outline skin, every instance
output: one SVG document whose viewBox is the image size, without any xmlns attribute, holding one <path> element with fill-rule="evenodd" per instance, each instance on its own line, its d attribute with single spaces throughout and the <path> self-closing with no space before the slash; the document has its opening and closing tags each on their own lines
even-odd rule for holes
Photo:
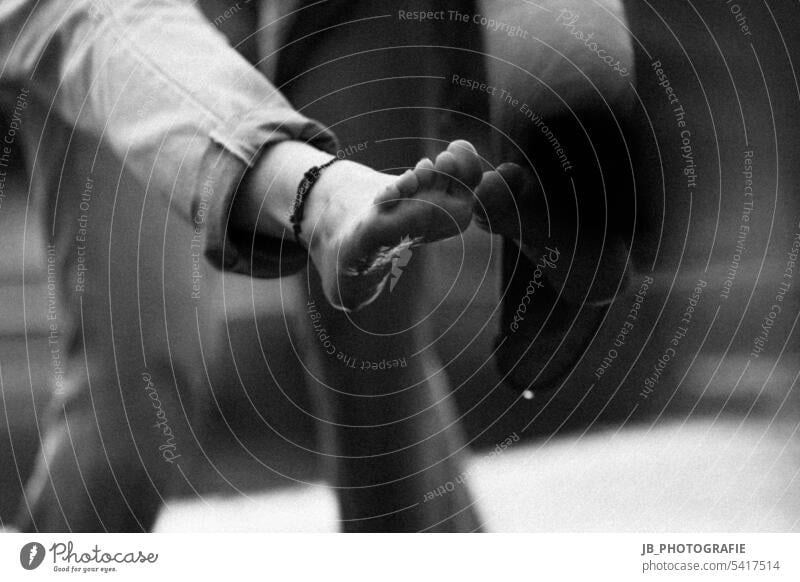
<svg viewBox="0 0 800 582">
<path fill-rule="evenodd" d="M 392 262 L 404 249 L 456 236 L 469 226 L 473 209 L 473 191 L 482 178 L 478 156 L 471 144 L 463 140 L 452 143 L 432 161 L 426 158 L 399 177 L 383 174 L 355 162 L 341 161 L 325 169 L 307 198 L 300 240 L 320 274 L 325 296 L 335 308 L 349 311 L 358 310 L 375 300 L 383 289 L 391 272 Z M 307 169 L 328 162 L 331 156 L 299 142 L 285 142 L 270 148 L 246 178 L 232 210 L 233 228 L 244 233 L 278 238 L 291 231 L 289 218 L 297 187 Z"/>
</svg>

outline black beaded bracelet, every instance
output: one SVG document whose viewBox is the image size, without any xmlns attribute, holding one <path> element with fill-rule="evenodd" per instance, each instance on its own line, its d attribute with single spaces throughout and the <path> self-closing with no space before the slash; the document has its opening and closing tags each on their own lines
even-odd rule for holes
<svg viewBox="0 0 800 582">
<path fill-rule="evenodd" d="M 297 189 L 297 194 L 292 207 L 292 212 L 289 219 L 293 226 L 295 241 L 300 245 L 301 222 L 303 219 L 305 204 L 311 190 L 318 180 L 323 170 L 340 160 L 337 156 L 320 166 L 315 166 L 306 171 Z"/>
</svg>

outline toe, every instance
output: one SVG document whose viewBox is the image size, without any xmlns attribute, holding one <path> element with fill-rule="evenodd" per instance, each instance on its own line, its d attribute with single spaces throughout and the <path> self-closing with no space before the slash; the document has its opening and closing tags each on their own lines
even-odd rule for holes
<svg viewBox="0 0 800 582">
<path fill-rule="evenodd" d="M 400 200 L 407 198 L 415 193 L 419 186 L 419 181 L 413 170 L 407 170 L 404 174 L 397 178 L 397 180 L 391 184 L 379 195 L 375 198 L 374 203 L 383 211 L 392 210 Z"/>
<path fill-rule="evenodd" d="M 381 211 L 388 211 L 395 207 L 397 204 L 404 196 L 398 189 L 396 184 L 388 185 L 385 190 L 374 199 L 373 204 Z"/>
<path fill-rule="evenodd" d="M 427 158 L 423 158 L 415 167 L 414 172 L 418 181 L 418 189 L 420 190 L 432 188 L 435 180 L 435 167 L 432 161 Z"/>
<path fill-rule="evenodd" d="M 469 142 L 462 140 L 458 140 L 451 143 L 448 147 L 447 151 L 453 155 L 456 162 L 457 170 L 457 175 L 467 188 L 473 188 L 481 181 L 481 166 L 479 157 L 474 147 Z"/>
<path fill-rule="evenodd" d="M 415 172 L 411 170 L 407 170 L 404 174 L 400 176 L 395 184 L 397 190 L 405 197 L 413 196 L 417 191 L 419 187 L 419 181 Z"/>
<path fill-rule="evenodd" d="M 469 153 L 472 155 L 477 156 L 477 151 L 473 145 L 469 141 L 463 140 L 455 140 L 449 144 L 448 149 L 454 153 L 462 151 Z"/>
<path fill-rule="evenodd" d="M 458 195 L 464 193 L 466 189 L 461 182 L 459 177 L 458 166 L 455 156 L 448 151 L 444 151 L 437 156 L 435 164 L 436 176 L 434 187 L 440 191 Z"/>
</svg>

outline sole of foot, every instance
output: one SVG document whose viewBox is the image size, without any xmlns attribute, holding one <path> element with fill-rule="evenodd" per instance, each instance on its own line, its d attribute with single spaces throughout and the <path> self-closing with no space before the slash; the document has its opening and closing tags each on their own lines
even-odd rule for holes
<svg viewBox="0 0 800 582">
<path fill-rule="evenodd" d="M 497 364 L 508 385 L 517 389 L 530 399 L 535 392 L 546 392 L 559 386 L 568 376 L 576 362 L 592 342 L 608 309 L 608 304 L 617 294 L 626 290 L 631 276 L 627 267 L 628 248 L 620 238 L 598 236 L 591 232 L 578 233 L 584 238 L 577 243 L 569 238 L 575 230 L 548 223 L 548 218 L 538 209 L 544 205 L 536 200 L 535 178 L 515 163 L 500 165 L 495 172 L 486 172 L 476 192 L 475 221 L 482 230 L 513 240 L 528 260 L 518 264 L 518 271 L 511 275 L 510 293 L 506 298 L 504 324 L 498 339 Z M 513 308 L 523 305 L 528 281 L 546 279 L 535 299 L 529 297 L 530 305 L 523 316 L 518 315 L 512 326 Z M 536 269 L 540 267 L 545 271 L 537 276 Z M 549 262 L 541 266 L 545 254 Z M 553 256 L 559 257 L 556 265 Z"/>
<path fill-rule="evenodd" d="M 413 247 L 457 236 L 469 226 L 472 219 L 475 189 L 482 177 L 479 158 L 473 146 L 464 140 L 452 143 L 432 161 L 426 158 L 397 178 L 373 172 L 374 176 L 355 177 L 349 187 L 372 189 L 379 194 L 368 204 L 361 204 L 357 210 L 341 215 L 333 236 L 327 243 L 311 249 L 312 259 L 320 272 L 326 297 L 334 307 L 347 311 L 355 311 L 373 302 L 386 286 L 395 259 Z"/>
<path fill-rule="evenodd" d="M 541 209 L 546 206 L 537 201 L 536 179 L 517 164 L 507 163 L 490 172 L 485 173 L 476 191 L 475 222 L 484 230 L 514 241 L 529 260 L 537 262 L 548 247 L 558 249 L 560 256 L 567 259 L 561 261 L 557 268 L 549 270 L 545 275 L 553 287 L 557 288 L 567 300 L 576 303 L 586 302 L 598 306 L 608 303 L 618 292 L 626 290 L 630 277 L 628 262 L 629 249 L 620 236 L 606 235 L 598 228 L 579 227 L 576 234 L 574 225 L 552 223 Z M 558 202 L 551 199 L 551 205 Z"/>
</svg>

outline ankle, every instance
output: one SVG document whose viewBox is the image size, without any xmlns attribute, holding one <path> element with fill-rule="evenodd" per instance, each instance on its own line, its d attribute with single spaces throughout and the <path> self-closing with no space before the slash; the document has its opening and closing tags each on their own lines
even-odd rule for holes
<svg viewBox="0 0 800 582">
<path fill-rule="evenodd" d="M 391 183 L 392 177 L 381 173 L 359 163 L 343 160 L 324 169 L 307 199 L 304 219 L 301 225 L 301 243 L 311 251 L 328 244 L 334 243 L 339 234 L 347 231 L 349 226 L 372 207 L 373 201 L 380 192 L 382 187 Z"/>
<path fill-rule="evenodd" d="M 270 146 L 256 161 L 254 165 L 245 175 L 235 199 L 231 213 L 232 229 L 249 234 L 255 233 L 267 237 L 279 238 L 287 232 L 292 233 L 290 218 L 298 187 L 308 169 L 324 164 L 331 159 L 331 155 L 301 142 L 286 141 Z M 317 193 L 315 188 L 308 198 L 313 198 Z"/>
</svg>

